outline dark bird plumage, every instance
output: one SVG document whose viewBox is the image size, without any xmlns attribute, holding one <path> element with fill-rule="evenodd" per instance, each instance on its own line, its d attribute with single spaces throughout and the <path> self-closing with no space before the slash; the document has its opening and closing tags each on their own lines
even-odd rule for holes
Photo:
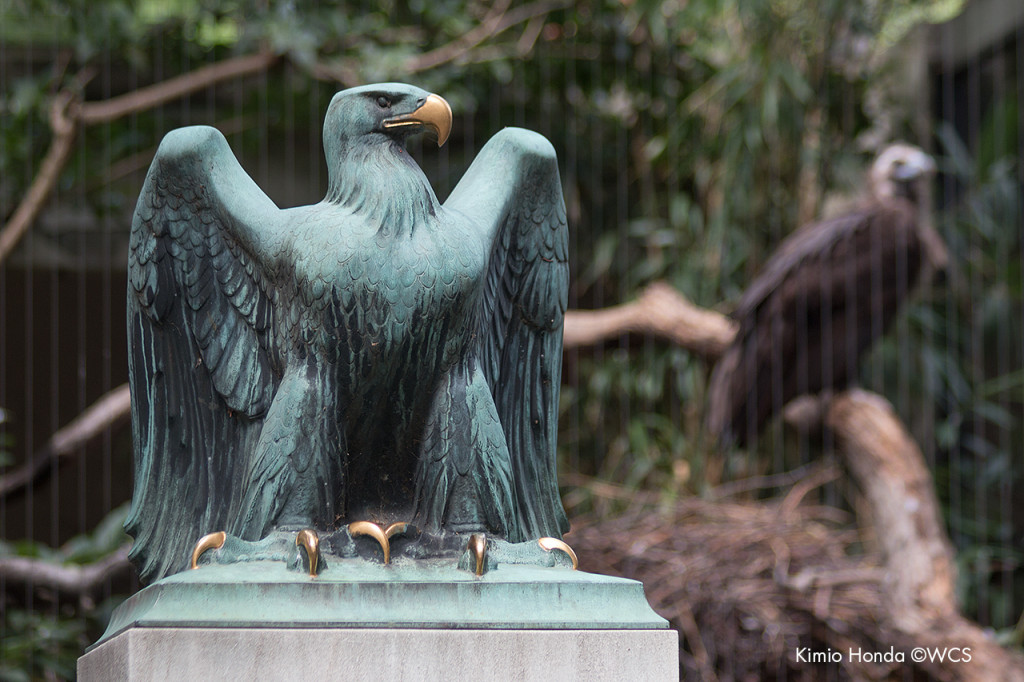
<svg viewBox="0 0 1024 682">
<path fill-rule="evenodd" d="M 332 529 L 353 520 L 414 521 L 429 532 L 483 530 L 513 542 L 562 533 L 569 527 L 558 495 L 554 458 L 563 315 L 567 304 L 567 227 L 554 150 L 542 136 L 509 128 L 491 138 L 444 205 L 404 146 L 407 134 L 443 126 L 421 113 L 443 101 L 409 85 L 383 84 L 341 91 L 333 98 L 323 126 L 330 188 L 320 204 L 281 210 L 248 177 L 217 130 L 203 126 L 173 131 L 162 142 L 139 200 L 131 234 L 128 317 L 136 463 L 133 505 L 126 527 L 135 539 L 132 555 L 146 581 L 185 569 L 192 544 L 202 533 L 222 529 L 245 540 L 259 540 L 276 528 Z"/>
<path fill-rule="evenodd" d="M 915 147 L 899 144 L 888 147 L 876 160 L 869 175 L 867 196 L 854 210 L 837 217 L 804 226 L 785 239 L 741 298 L 734 315 L 739 324 L 738 333 L 713 370 L 709 391 L 708 427 L 724 446 L 747 444 L 774 414 L 797 396 L 842 389 L 855 380 L 860 356 L 886 331 L 917 281 L 946 266 L 947 255 L 940 237 L 922 218 L 922 200 L 935 167 L 931 158 Z"/>
</svg>

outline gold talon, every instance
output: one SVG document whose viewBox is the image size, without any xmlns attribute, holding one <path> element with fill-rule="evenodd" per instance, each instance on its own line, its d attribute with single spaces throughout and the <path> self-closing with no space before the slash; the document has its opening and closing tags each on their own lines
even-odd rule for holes
<svg viewBox="0 0 1024 682">
<path fill-rule="evenodd" d="M 309 572 L 311 578 L 317 576 L 317 567 L 319 559 L 319 538 L 316 532 L 311 529 L 303 529 L 298 534 L 296 538 L 296 546 L 300 546 L 305 549 L 309 563 Z"/>
<path fill-rule="evenodd" d="M 396 522 L 389 525 L 384 531 L 385 536 L 389 539 L 395 535 L 399 535 L 403 534 L 407 531 L 409 524 L 405 522 Z"/>
<path fill-rule="evenodd" d="M 358 521 L 348 525 L 348 529 L 350 536 L 367 535 L 375 539 L 380 545 L 383 551 L 385 564 L 390 564 L 390 545 L 388 536 L 380 526 L 374 523 L 366 521 Z"/>
<path fill-rule="evenodd" d="M 537 540 L 540 547 L 549 552 L 555 549 L 561 550 L 571 558 L 573 571 L 578 569 L 578 559 L 576 554 L 568 544 L 559 539 L 551 537 L 544 537 Z"/>
<path fill-rule="evenodd" d="M 482 576 L 484 572 L 486 553 L 486 535 L 482 533 L 473 533 L 470 537 L 467 545 L 467 549 L 475 559 L 475 575 Z"/>
<path fill-rule="evenodd" d="M 199 539 L 194 548 L 191 556 L 190 569 L 198 569 L 198 560 L 203 553 L 209 549 L 218 549 L 222 547 L 226 540 L 226 534 L 223 530 L 205 535 Z"/>
</svg>

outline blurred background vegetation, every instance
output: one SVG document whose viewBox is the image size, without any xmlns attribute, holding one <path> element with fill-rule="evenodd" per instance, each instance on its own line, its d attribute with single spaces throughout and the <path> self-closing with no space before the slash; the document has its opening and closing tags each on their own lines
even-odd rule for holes
<svg viewBox="0 0 1024 682">
<path fill-rule="evenodd" d="M 243 165 L 280 206 L 319 201 L 327 184 L 319 130 L 330 96 L 341 87 L 389 79 L 414 83 L 448 98 L 456 114 L 452 141 L 442 150 L 412 148 L 443 198 L 485 140 L 504 125 L 520 125 L 546 134 L 558 150 L 572 233 L 572 308 L 599 308 L 629 300 L 651 281 L 666 280 L 697 304 L 727 312 L 782 237 L 858 189 L 862 170 L 884 143 L 903 138 L 927 147 L 940 161 L 933 218 L 954 260 L 944 285 L 917 299 L 863 366 L 862 385 L 885 395 L 912 431 L 932 465 L 959 560 L 966 615 L 1010 636 L 1024 606 L 1024 507 L 1012 502 L 1024 495 L 1024 272 L 1021 252 L 1022 114 L 1017 103 L 1024 84 L 1024 17 L 1010 4 L 1016 24 L 987 9 L 999 0 L 550 0 L 486 3 L 469 0 L 351 3 L 208 0 L 0 0 L 0 217 L 8 222 L 36 176 L 52 140 L 50 101 L 63 90 L 86 102 L 106 100 L 241 55 L 272 53 L 270 67 L 122 117 L 81 128 L 46 209 L 0 270 L 0 461 L 15 468 L 35 457 L 53 433 L 126 378 L 123 295 L 129 215 L 161 135 L 178 126 L 205 122 L 223 129 Z M 828 455 L 830 445 L 772 428 L 750 452 L 718 452 L 701 426 L 709 368 L 702 359 L 659 339 L 628 334 L 610 344 L 566 352 L 560 430 L 561 471 L 575 476 L 565 490 L 570 514 L 615 514 L 618 504 L 591 493 L 581 475 L 659 494 L 664 500 L 703 493 L 746 476 L 787 471 Z M 128 429 L 116 428 L 50 468 L 42 481 L 0 498 L 0 557 L 30 556 L 68 565 L 90 562 L 119 547 L 118 511 L 131 494 Z M 0 679 L 73 676 L 74 659 L 99 635 L 110 607 L 138 585 L 108 582 L 98 595 L 73 599 L 1 580 Z M 991 17 L 984 41 L 944 24 L 972 11 Z M 850 492 L 841 483 L 824 491 L 830 504 L 851 505 Z"/>
</svg>

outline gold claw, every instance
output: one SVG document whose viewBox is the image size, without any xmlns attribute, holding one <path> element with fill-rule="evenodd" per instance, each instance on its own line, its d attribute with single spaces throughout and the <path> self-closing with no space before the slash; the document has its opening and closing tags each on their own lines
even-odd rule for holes
<svg viewBox="0 0 1024 682">
<path fill-rule="evenodd" d="M 484 572 L 486 553 L 486 536 L 482 533 L 473 533 L 470 537 L 467 545 L 467 549 L 471 554 L 475 561 L 475 575 L 482 576 Z"/>
<path fill-rule="evenodd" d="M 317 576 L 317 567 L 319 560 L 319 538 L 317 533 L 311 529 L 303 529 L 298 534 L 296 538 L 296 546 L 300 546 L 305 549 L 309 563 L 309 572 L 311 578 Z"/>
<path fill-rule="evenodd" d="M 348 529 L 350 536 L 367 535 L 376 540 L 380 545 L 383 551 L 384 557 L 384 564 L 390 564 L 390 545 L 388 537 L 386 533 L 378 524 L 366 521 L 357 521 L 348 525 Z"/>
<path fill-rule="evenodd" d="M 395 535 L 400 535 L 405 533 L 408 528 L 409 524 L 405 522 L 396 522 L 387 526 L 387 527 L 384 531 L 385 536 L 389 539 Z"/>
<path fill-rule="evenodd" d="M 191 556 L 190 569 L 198 569 L 198 560 L 203 553 L 209 549 L 218 549 L 222 547 L 226 540 L 226 534 L 223 530 L 205 535 L 199 539 L 194 548 Z"/>
<path fill-rule="evenodd" d="M 578 559 L 576 554 L 568 544 L 559 539 L 551 537 L 544 537 L 537 540 L 540 547 L 547 551 L 557 549 L 562 551 L 570 557 L 573 570 L 578 570 Z"/>
</svg>

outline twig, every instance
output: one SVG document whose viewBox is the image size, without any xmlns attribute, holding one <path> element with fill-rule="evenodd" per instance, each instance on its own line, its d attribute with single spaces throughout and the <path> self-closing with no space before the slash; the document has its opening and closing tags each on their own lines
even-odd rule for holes
<svg viewBox="0 0 1024 682">
<path fill-rule="evenodd" d="M 95 437 L 128 416 L 130 409 L 130 397 L 128 384 L 123 384 L 103 396 L 67 425 L 54 433 L 42 450 L 36 453 L 31 460 L 15 470 L 0 477 L 0 500 L 27 486 L 48 470 L 52 461 L 72 454 Z"/>
<path fill-rule="evenodd" d="M 93 563 L 84 565 L 58 565 L 42 560 L 23 557 L 10 557 L 0 558 L 0 581 L 6 582 L 9 590 L 11 585 L 30 585 L 36 588 L 50 588 L 62 594 L 83 597 L 93 593 L 109 579 L 129 569 L 131 565 L 127 558 L 129 547 L 124 545 L 112 553 Z"/>
<path fill-rule="evenodd" d="M 564 347 L 569 348 L 595 344 L 628 332 L 656 334 L 709 359 L 715 359 L 720 356 L 736 334 L 737 326 L 734 322 L 722 314 L 696 306 L 663 281 L 650 284 L 636 301 L 600 310 L 586 311 L 581 310 L 567 311 L 564 326 Z"/>
<path fill-rule="evenodd" d="M 830 467 L 820 469 L 798 481 L 786 495 L 779 508 L 780 514 L 785 515 L 792 514 L 806 496 L 811 491 L 839 478 L 841 474 L 837 468 Z"/>
<path fill-rule="evenodd" d="M 709 657 L 708 652 L 700 635 L 700 630 L 690 608 L 684 604 L 679 604 L 679 627 L 686 640 L 690 643 L 690 647 L 693 652 L 694 660 L 701 673 L 702 679 L 712 682 L 718 680 Z"/>
<path fill-rule="evenodd" d="M 521 58 L 526 57 L 533 49 L 545 25 L 545 16 L 535 16 L 529 20 L 520 37 L 516 45 L 516 54 Z"/>
<path fill-rule="evenodd" d="M 721 484 L 708 491 L 708 497 L 713 500 L 720 500 L 733 497 L 743 493 L 774 488 L 780 488 L 792 486 L 806 477 L 819 475 L 823 470 L 827 472 L 836 471 L 834 466 L 811 462 L 790 471 L 775 474 L 752 476 Z"/>
<path fill-rule="evenodd" d="M 534 18 L 568 6 L 568 2 L 562 0 L 555 2 L 545 1 L 533 3 L 505 11 L 509 4 L 507 0 L 490 12 L 478 26 L 449 43 L 411 59 L 406 64 L 406 70 L 411 73 L 423 71 L 454 60 L 467 53 L 490 37 L 497 35 L 511 27 Z"/>
<path fill-rule="evenodd" d="M 573 472 L 565 472 L 558 476 L 561 484 L 585 489 L 597 497 L 612 500 L 620 500 L 652 505 L 657 503 L 659 496 L 655 493 L 637 490 Z"/>
</svg>

